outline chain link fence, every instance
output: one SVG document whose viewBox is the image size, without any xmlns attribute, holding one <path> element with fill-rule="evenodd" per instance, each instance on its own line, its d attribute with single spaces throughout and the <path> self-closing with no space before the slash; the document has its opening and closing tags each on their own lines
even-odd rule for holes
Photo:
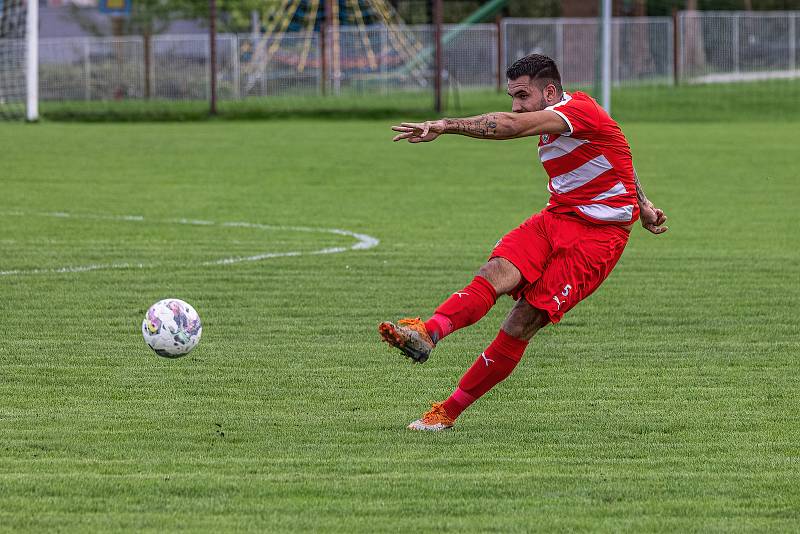
<svg viewBox="0 0 800 534">
<path fill-rule="evenodd" d="M 245 34 L 228 36 L 235 44 L 235 53 L 231 56 L 233 63 L 233 77 L 237 80 L 238 90 L 230 94 L 220 92 L 222 98 L 262 97 L 287 94 L 296 96 L 315 95 L 320 91 L 322 75 L 319 34 L 313 33 L 308 35 L 298 34 L 277 34 L 265 39 L 259 35 Z"/>
<path fill-rule="evenodd" d="M 110 100 L 151 98 L 192 100 L 207 98 L 209 93 L 209 39 L 205 36 L 166 36 L 154 37 L 148 44 L 142 37 L 102 38 L 43 39 L 39 43 L 40 99 L 45 101 Z M 238 98 L 240 94 L 238 73 L 237 42 L 234 36 L 220 36 L 217 41 L 218 83 L 221 96 Z"/>
<path fill-rule="evenodd" d="M 689 83 L 727 83 L 785 78 L 790 79 L 800 77 L 798 51 L 800 44 L 800 12 L 770 12 L 764 13 L 742 12 L 683 12 L 678 18 L 680 61 L 680 79 Z"/>
<path fill-rule="evenodd" d="M 538 53 L 550 56 L 558 63 L 564 86 L 591 87 L 599 77 L 597 70 L 599 63 L 601 28 L 597 18 L 579 19 L 558 19 L 554 22 L 540 19 L 508 19 L 503 22 L 504 44 L 504 67 L 528 53 Z M 673 83 L 673 23 L 671 18 L 650 17 L 615 19 L 612 23 L 612 82 L 616 85 L 643 83 Z"/>
</svg>

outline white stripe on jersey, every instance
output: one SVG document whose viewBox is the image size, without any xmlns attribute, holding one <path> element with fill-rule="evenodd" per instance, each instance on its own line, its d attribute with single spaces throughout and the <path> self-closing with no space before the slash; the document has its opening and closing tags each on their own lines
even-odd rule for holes
<svg viewBox="0 0 800 534">
<path fill-rule="evenodd" d="M 567 93 L 563 91 L 562 99 L 561 101 L 553 105 L 546 107 L 545 110 L 553 111 L 557 114 L 564 120 L 567 125 L 569 131 L 561 134 L 563 136 L 570 136 L 575 131 L 568 117 L 563 113 L 555 109 L 556 108 L 565 104 L 573 98 Z"/>
<path fill-rule="evenodd" d="M 572 98 L 567 92 L 563 92 L 562 95 L 562 99 L 558 102 L 552 105 L 545 108 L 545 110 L 552 110 L 555 108 L 565 104 L 571 100 Z"/>
<path fill-rule="evenodd" d="M 627 222 L 631 220 L 633 212 L 633 205 L 629 205 L 617 208 L 608 206 L 601 204 L 593 204 L 589 205 L 576 206 L 580 211 L 588 216 L 598 220 L 609 221 Z"/>
<path fill-rule="evenodd" d="M 539 155 L 541 162 L 544 162 L 562 156 L 571 152 L 583 144 L 588 143 L 588 140 L 577 139 L 565 136 L 559 136 L 556 140 L 549 144 L 543 145 L 538 148 Z"/>
<path fill-rule="evenodd" d="M 577 168 L 567 173 L 552 178 L 551 182 L 553 189 L 560 194 L 564 194 L 586 184 L 598 176 L 613 168 L 604 155 L 600 155 Z"/>
<path fill-rule="evenodd" d="M 621 181 L 616 183 L 612 188 L 605 192 L 598 195 L 590 200 L 597 201 L 609 198 L 620 195 L 628 193 Z"/>
</svg>

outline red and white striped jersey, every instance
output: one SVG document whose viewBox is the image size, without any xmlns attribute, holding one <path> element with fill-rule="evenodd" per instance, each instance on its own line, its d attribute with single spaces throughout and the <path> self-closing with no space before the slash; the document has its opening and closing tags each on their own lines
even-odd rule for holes
<svg viewBox="0 0 800 534">
<path fill-rule="evenodd" d="M 595 100 L 580 91 L 570 94 L 565 93 L 560 103 L 545 108 L 563 117 L 570 131 L 562 134 L 544 134 L 540 136 L 538 152 L 541 161 L 549 177 L 548 189 L 551 194 L 546 210 L 557 212 L 573 212 L 594 223 L 626 225 L 636 220 L 639 214 L 631 152 L 626 139 L 617 124 Z"/>
</svg>

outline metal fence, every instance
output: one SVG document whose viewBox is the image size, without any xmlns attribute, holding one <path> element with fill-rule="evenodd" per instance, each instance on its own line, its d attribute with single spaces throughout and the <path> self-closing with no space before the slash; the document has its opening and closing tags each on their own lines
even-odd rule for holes
<svg viewBox="0 0 800 534">
<path fill-rule="evenodd" d="M 800 12 L 682 12 L 678 18 L 679 40 L 679 74 L 681 79 L 693 83 L 731 82 L 800 77 L 798 50 L 800 46 Z"/>
<path fill-rule="evenodd" d="M 597 68 L 599 61 L 601 28 L 596 18 L 558 19 L 554 21 L 538 19 L 509 19 L 503 22 L 504 44 L 504 67 L 518 58 L 530 53 L 540 53 L 552 57 L 558 63 L 564 85 L 592 85 L 598 77 Z M 616 85 L 646 82 L 673 83 L 673 18 L 659 17 L 643 18 L 620 18 L 612 21 L 612 82 Z"/>
<path fill-rule="evenodd" d="M 39 45 L 40 79 L 40 100 L 103 100 L 151 97 L 169 99 L 206 99 L 210 91 L 209 54 L 209 39 L 205 36 L 164 36 L 154 37 L 148 47 L 141 37 L 101 38 L 41 39 Z M 220 94 L 226 97 L 239 98 L 238 45 L 235 36 L 220 36 L 217 40 L 217 63 L 219 71 L 218 81 Z"/>
<path fill-rule="evenodd" d="M 220 34 L 217 45 L 218 93 L 222 99 L 333 94 L 383 94 L 393 91 L 431 91 L 433 75 L 434 33 L 431 26 L 399 27 L 374 26 L 361 28 L 347 27 L 330 34 L 325 48 L 318 33 L 295 32 L 270 36 Z M 771 78 L 792 78 L 800 76 L 800 12 L 760 13 L 683 12 L 674 20 L 670 18 L 616 18 L 612 24 L 612 76 L 615 87 L 638 85 L 670 86 L 675 83 L 732 82 Z M 100 100 L 149 98 L 168 99 L 204 99 L 209 95 L 209 45 L 207 36 L 160 35 L 147 43 L 140 37 L 60 39 L 40 40 L 40 98 L 44 100 Z M 510 62 L 533 51 L 549 55 L 558 61 L 566 86 L 590 86 L 597 81 L 600 29 L 597 19 L 506 19 L 500 24 L 443 27 L 444 74 L 447 85 L 470 88 L 490 88 L 504 83 L 503 72 Z"/>
</svg>

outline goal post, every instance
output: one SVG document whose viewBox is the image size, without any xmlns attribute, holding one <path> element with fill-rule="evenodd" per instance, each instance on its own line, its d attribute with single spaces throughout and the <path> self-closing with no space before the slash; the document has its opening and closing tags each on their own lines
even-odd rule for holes
<svg viewBox="0 0 800 534">
<path fill-rule="evenodd" d="M 38 111 L 38 20 L 39 4 L 38 0 L 27 0 L 26 29 L 25 49 L 26 49 L 25 59 L 26 77 L 26 118 L 30 123 L 39 119 Z"/>
<path fill-rule="evenodd" d="M 612 4 L 611 0 L 601 0 L 601 21 L 600 28 L 602 37 L 601 42 L 601 81 L 601 105 L 610 115 L 611 111 L 611 87 L 612 83 L 611 72 L 612 42 L 611 38 L 612 30 Z"/>
</svg>

